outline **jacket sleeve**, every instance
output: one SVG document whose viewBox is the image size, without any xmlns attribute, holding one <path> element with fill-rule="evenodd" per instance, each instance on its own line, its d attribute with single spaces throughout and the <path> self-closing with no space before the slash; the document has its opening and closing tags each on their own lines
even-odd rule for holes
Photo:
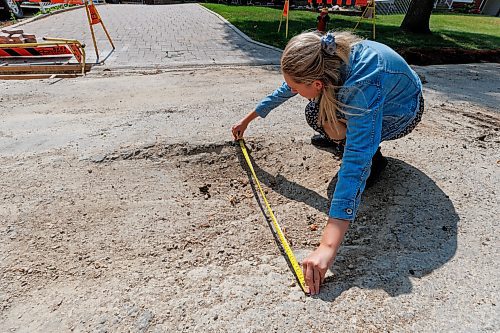
<svg viewBox="0 0 500 333">
<path fill-rule="evenodd" d="M 292 92 L 291 88 L 284 81 L 281 86 L 272 93 L 265 97 L 257 106 L 255 110 L 260 117 L 265 118 L 272 110 L 280 105 L 286 101 L 297 94 Z"/>
<path fill-rule="evenodd" d="M 381 139 L 383 97 L 377 84 L 364 82 L 347 88 L 341 89 L 340 98 L 344 104 L 343 108 L 346 114 L 347 124 L 346 143 L 341 166 L 338 175 L 338 179 L 329 212 L 329 217 L 353 221 L 358 210 L 361 197 L 366 185 L 366 181 L 370 173 L 372 159 L 379 146 Z"/>
</svg>

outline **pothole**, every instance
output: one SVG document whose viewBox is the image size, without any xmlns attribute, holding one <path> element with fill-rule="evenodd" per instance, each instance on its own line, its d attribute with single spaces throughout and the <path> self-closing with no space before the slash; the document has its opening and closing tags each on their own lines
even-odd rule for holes
<svg viewBox="0 0 500 333">
<path fill-rule="evenodd" d="M 168 183 L 158 184 L 167 191 L 174 208 L 159 225 L 176 225 L 163 258 L 177 268 L 203 265 L 210 263 L 226 266 L 237 262 L 247 255 L 256 260 L 263 254 L 280 255 L 265 219 L 267 213 L 250 175 L 238 144 L 227 141 L 200 145 L 155 143 L 111 153 L 93 161 L 104 169 L 118 168 L 130 170 L 130 163 L 134 163 L 136 169 L 149 174 L 169 174 Z M 425 174 L 403 161 L 390 159 L 389 165 L 380 183 L 365 192 L 357 220 L 352 225 L 346 237 L 336 266 L 347 281 L 360 275 L 381 274 L 385 277 L 374 282 L 374 287 L 383 287 L 385 279 L 390 279 L 389 288 L 397 294 L 401 278 L 408 276 L 422 276 L 440 266 L 452 256 L 456 249 L 457 215 L 449 198 Z M 330 153 L 317 149 L 304 142 L 273 138 L 273 140 L 248 141 L 247 145 L 253 165 L 272 209 L 294 250 L 313 250 L 317 245 L 327 218 L 340 161 Z M 390 275 L 375 257 L 382 256 L 397 266 Z M 156 186 L 153 180 L 149 186 Z"/>
<path fill-rule="evenodd" d="M 182 260 L 189 260 L 190 264 L 198 265 L 210 261 L 227 264 L 238 261 L 243 251 L 251 249 L 261 249 L 255 253 L 278 254 L 265 218 L 267 214 L 250 174 L 238 143 L 228 141 L 223 142 L 196 145 L 184 143 L 178 144 L 154 143 L 117 151 L 91 159 L 104 173 L 113 170 L 129 170 L 132 162 L 134 170 L 143 170 L 135 175 L 169 174 L 167 179 L 175 183 L 171 185 L 163 183 L 157 185 L 169 190 L 168 197 L 175 202 L 176 212 L 169 213 L 161 224 L 174 222 L 176 228 L 175 237 L 170 239 L 168 258 L 183 252 L 183 259 L 174 265 L 185 265 Z M 328 204 L 327 191 L 339 164 L 334 155 L 312 148 L 309 144 L 289 140 L 281 142 L 261 140 L 246 143 L 254 168 L 273 210 L 292 245 L 299 248 L 315 246 L 322 229 L 317 227 L 324 222 Z M 322 168 L 322 172 L 310 172 L 317 168 Z"/>
<path fill-rule="evenodd" d="M 176 156 L 190 156 L 204 153 L 209 154 L 222 154 L 224 149 L 227 155 L 234 145 L 231 141 L 218 144 L 195 145 L 185 144 L 173 144 L 155 143 L 145 144 L 141 146 L 92 157 L 91 161 L 95 163 L 103 163 L 113 161 L 130 160 L 147 159 L 151 160 Z"/>
</svg>

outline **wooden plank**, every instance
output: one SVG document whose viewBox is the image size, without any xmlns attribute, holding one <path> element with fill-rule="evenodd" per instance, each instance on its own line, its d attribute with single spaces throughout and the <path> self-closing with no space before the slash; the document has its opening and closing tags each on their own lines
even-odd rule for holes
<svg viewBox="0 0 500 333">
<path fill-rule="evenodd" d="M 22 75 L 0 75 L 0 80 L 20 80 L 39 79 L 62 78 L 74 78 L 80 76 L 76 74 L 24 74 Z"/>
<path fill-rule="evenodd" d="M 0 75 L 13 74 L 46 74 L 69 73 L 81 73 L 82 69 L 80 65 L 68 64 L 70 65 L 39 65 L 35 66 L 29 65 L 9 65 L 0 67 Z M 91 68 L 91 64 L 87 64 L 85 67 L 85 72 L 89 72 Z"/>
<path fill-rule="evenodd" d="M 73 71 L 77 70 L 81 71 L 81 66 L 79 65 L 69 64 L 71 65 L 9 65 L 2 67 L 1 71 L 5 71 L 28 72 L 49 72 L 61 70 L 66 70 Z"/>
</svg>

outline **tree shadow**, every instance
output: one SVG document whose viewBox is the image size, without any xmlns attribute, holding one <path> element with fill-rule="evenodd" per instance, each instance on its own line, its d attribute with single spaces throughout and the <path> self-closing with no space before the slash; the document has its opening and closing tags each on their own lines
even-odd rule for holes
<svg viewBox="0 0 500 333">
<path fill-rule="evenodd" d="M 424 88 L 440 93 L 448 100 L 460 100 L 483 106 L 494 110 L 498 108 L 499 100 L 497 95 L 500 85 L 500 64 L 470 64 L 461 66 L 442 66 L 422 67 L 416 70 L 425 76 L 426 82 Z"/>
<path fill-rule="evenodd" d="M 327 301 L 333 301 L 344 292 L 353 287 L 368 289 L 382 289 L 392 296 L 411 293 L 412 287 L 411 278 L 422 278 L 442 266 L 454 256 L 457 246 L 457 226 L 459 218 L 450 199 L 436 184 L 433 180 L 416 168 L 398 159 L 388 158 L 389 164 L 378 183 L 373 187 L 365 191 L 356 221 L 352 223 L 334 264 L 330 269 L 333 274 L 325 279 L 320 294 L 314 297 Z M 253 166 L 259 180 L 287 198 L 304 203 L 327 214 L 337 179 L 337 174 L 332 179 L 328 188 L 328 198 L 323 197 L 315 192 L 287 179 L 282 176 L 275 177 L 262 169 L 252 160 Z M 238 154 L 242 168 L 250 175 L 242 154 Z M 260 202 L 262 213 L 266 215 L 265 211 Z M 280 246 L 275 236 L 276 243 Z"/>
<path fill-rule="evenodd" d="M 383 43 L 395 49 L 411 64 L 425 65 L 449 63 L 467 63 L 498 58 L 498 45 L 500 45 L 500 37 L 492 34 L 432 27 L 432 34 L 417 34 L 402 31 L 398 26 L 389 21 L 377 23 L 377 34 L 376 41 Z M 250 17 L 246 16 L 251 14 L 243 12 L 242 16 L 232 18 L 233 24 L 241 31 L 254 40 L 283 49 L 292 37 L 305 31 L 317 29 L 317 13 L 294 11 L 289 20 L 289 33 L 286 39 L 283 28 L 281 32 L 277 31 L 281 14 L 279 10 L 263 12 L 261 18 L 256 14 Z M 254 59 L 255 63 L 267 63 L 264 48 L 257 45 L 250 45 L 235 33 L 233 29 L 229 24 L 224 24 L 224 39 L 232 48 L 241 50 L 250 58 Z M 334 15 L 328 29 L 339 31 L 347 30 L 352 32 L 359 18 L 338 15 Z M 372 40 L 372 23 L 368 20 L 362 20 L 355 33 L 361 37 Z M 489 49 L 490 53 L 480 51 Z M 275 17 L 275 21 L 268 18 Z"/>
<path fill-rule="evenodd" d="M 417 34 L 402 31 L 399 26 L 392 23 L 379 22 L 376 27 L 377 31 L 377 40 L 392 47 L 409 47 L 419 45 L 438 48 L 444 47 L 463 48 L 468 46 L 477 49 L 497 49 L 500 41 L 500 37 L 492 34 L 479 33 L 472 31 L 464 31 L 449 29 L 444 29 L 441 27 L 432 27 L 432 34 Z M 283 49 L 288 40 L 295 35 L 307 30 L 315 29 L 317 25 L 316 17 L 318 13 L 306 13 L 299 11 L 294 11 L 292 16 L 289 20 L 289 38 L 286 38 L 284 32 L 277 32 L 281 11 L 276 9 L 275 13 L 276 21 L 269 21 L 267 17 L 260 18 L 258 17 L 252 18 L 242 17 L 233 19 L 235 25 L 243 32 L 252 38 L 258 37 L 266 43 Z M 328 28 L 334 30 L 352 30 L 359 19 L 358 17 L 351 17 L 334 15 L 332 21 Z M 361 20 L 358 29 L 354 32 L 362 37 L 372 39 L 372 22 L 368 20 Z M 266 13 L 267 16 L 272 15 L 272 13 Z M 433 13 L 433 17 L 439 16 Z M 267 33 L 262 34 L 263 30 Z M 229 25 L 227 28 L 231 29 Z"/>
</svg>

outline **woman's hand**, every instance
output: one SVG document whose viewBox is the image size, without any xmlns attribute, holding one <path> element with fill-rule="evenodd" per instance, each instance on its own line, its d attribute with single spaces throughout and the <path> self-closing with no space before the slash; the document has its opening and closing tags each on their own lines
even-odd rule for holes
<svg viewBox="0 0 500 333">
<path fill-rule="evenodd" d="M 320 284 L 323 282 L 326 273 L 328 269 L 331 265 L 336 255 L 336 250 L 329 247 L 325 245 L 321 245 L 305 259 L 302 264 L 306 285 L 308 286 L 310 294 L 313 295 L 319 293 Z"/>
<path fill-rule="evenodd" d="M 339 247 L 349 226 L 349 221 L 331 218 L 329 218 L 323 232 L 319 247 L 302 262 L 305 281 L 311 295 L 319 294 L 320 285 L 323 281 L 327 270 L 332 264 L 336 256 Z"/>
<path fill-rule="evenodd" d="M 234 140 L 239 140 L 243 138 L 243 135 L 248 125 L 249 124 L 245 122 L 245 119 L 242 119 L 237 123 L 232 126 L 232 133 Z"/>
<path fill-rule="evenodd" d="M 232 133 L 234 140 L 239 140 L 243 138 L 243 135 L 249 123 L 259 116 L 258 115 L 255 111 L 253 111 L 249 113 L 242 119 L 237 123 L 232 126 Z"/>
</svg>

